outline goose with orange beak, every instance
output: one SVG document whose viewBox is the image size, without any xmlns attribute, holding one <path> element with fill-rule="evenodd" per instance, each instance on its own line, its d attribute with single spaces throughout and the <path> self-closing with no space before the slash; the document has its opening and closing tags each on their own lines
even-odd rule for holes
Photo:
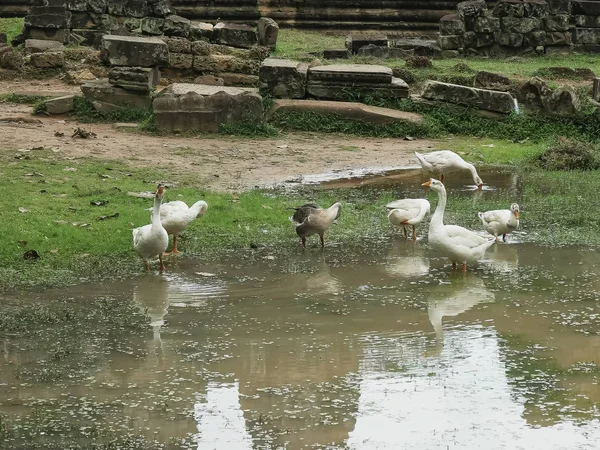
<svg viewBox="0 0 600 450">
<path fill-rule="evenodd" d="M 463 160 L 462 157 L 454 152 L 447 150 L 442 150 L 431 152 L 426 154 L 414 153 L 423 169 L 439 178 L 443 183 L 445 174 L 458 171 L 469 171 L 476 186 L 481 190 L 483 186 L 483 182 L 479 176 L 475 167 L 471 164 Z"/>
<path fill-rule="evenodd" d="M 506 234 L 507 234 L 515 230 L 519 227 L 519 216 L 520 212 L 519 205 L 513 202 L 509 210 L 495 210 L 484 212 L 479 212 L 478 215 L 481 220 L 486 231 L 495 237 L 496 243 L 498 240 L 498 236 L 502 234 L 503 241 L 506 242 Z"/>
<path fill-rule="evenodd" d="M 446 257 L 451 260 L 454 268 L 461 263 L 463 272 L 467 270 L 467 264 L 474 263 L 483 258 L 486 250 L 495 243 L 495 239 L 487 239 L 468 229 L 454 225 L 445 225 L 443 222 L 447 199 L 446 189 L 440 180 L 431 179 L 422 185 L 429 188 L 438 194 L 438 203 L 434 213 L 431 218 L 428 239 L 429 244 L 433 250 Z"/>
<path fill-rule="evenodd" d="M 165 267 L 163 261 L 163 254 L 166 250 L 168 245 L 168 235 L 160 220 L 160 211 L 165 189 L 164 186 L 159 184 L 154 197 L 154 204 L 151 217 L 151 223 L 142 227 L 133 230 L 133 245 L 136 252 L 143 260 L 146 270 L 150 271 L 149 263 L 149 259 L 159 256 L 160 266 L 160 272 L 164 271 Z"/>
</svg>

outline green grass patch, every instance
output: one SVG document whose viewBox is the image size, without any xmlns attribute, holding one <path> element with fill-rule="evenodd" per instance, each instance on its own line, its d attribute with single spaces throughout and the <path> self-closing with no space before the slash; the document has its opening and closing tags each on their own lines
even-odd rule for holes
<svg viewBox="0 0 600 450">
<path fill-rule="evenodd" d="M 71 115 L 75 117 L 80 123 L 117 122 L 132 122 L 151 123 L 152 119 L 152 114 L 151 110 L 125 106 L 117 110 L 104 113 L 101 113 L 96 110 L 90 101 L 82 97 L 74 97 L 74 109 Z"/>
<path fill-rule="evenodd" d="M 277 43 L 277 48 L 274 56 L 281 58 L 288 58 L 306 61 L 309 61 L 326 49 L 345 48 L 345 35 L 335 34 L 329 34 L 285 28 L 279 31 Z"/>
<path fill-rule="evenodd" d="M 50 97 L 35 95 L 29 95 L 9 93 L 10 94 L 0 94 L 0 103 L 5 103 L 24 104 L 35 105 L 48 99 Z"/>
<path fill-rule="evenodd" d="M 23 26 L 24 22 L 24 18 L 0 18 L 0 32 L 6 33 L 8 42 L 10 43 L 12 39 L 21 33 Z"/>
</svg>

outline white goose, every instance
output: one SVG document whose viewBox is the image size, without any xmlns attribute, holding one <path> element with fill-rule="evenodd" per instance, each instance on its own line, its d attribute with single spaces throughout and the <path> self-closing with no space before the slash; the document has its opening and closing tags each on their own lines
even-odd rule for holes
<svg viewBox="0 0 600 450">
<path fill-rule="evenodd" d="M 413 236 L 413 240 L 417 240 L 416 231 L 416 225 L 420 223 L 428 212 L 430 212 L 430 203 L 424 199 L 404 199 L 388 203 L 385 207 L 389 210 L 387 218 L 392 225 L 403 227 L 405 236 L 408 237 L 407 226 L 412 225 Z"/>
<path fill-rule="evenodd" d="M 445 188 L 442 182 L 434 179 L 431 179 L 422 185 L 428 187 L 438 193 L 439 201 L 430 222 L 428 241 L 431 247 L 435 250 L 451 260 L 455 269 L 457 263 L 461 263 L 463 272 L 467 270 L 467 263 L 472 263 L 482 259 L 486 250 L 495 243 L 494 239 L 487 239 L 465 228 L 454 225 L 444 225 L 443 218 L 447 200 L 447 196 Z"/>
<path fill-rule="evenodd" d="M 163 204 L 160 211 L 160 218 L 163 226 L 169 235 L 173 235 L 173 246 L 172 253 L 176 254 L 180 253 L 177 248 L 177 243 L 178 235 L 188 227 L 192 221 L 206 213 L 208 206 L 206 202 L 201 200 L 196 202 L 190 208 L 184 201 L 173 201 Z"/>
<path fill-rule="evenodd" d="M 337 202 L 326 209 L 322 208 L 315 204 L 305 204 L 301 207 L 293 208 L 295 212 L 290 220 L 295 223 L 297 233 L 301 240 L 302 246 L 306 247 L 306 237 L 316 234 L 320 235 L 321 245 L 324 249 L 324 233 L 341 214 L 342 206 L 341 202 Z"/>
<path fill-rule="evenodd" d="M 479 189 L 483 187 L 483 182 L 477 173 L 475 167 L 471 164 L 466 162 L 457 153 L 447 150 L 442 150 L 440 151 L 436 151 L 426 154 L 422 154 L 415 152 L 415 156 L 416 156 L 423 169 L 439 177 L 440 181 L 444 182 L 444 174 L 457 171 L 467 171 L 471 172 L 473 180 Z"/>
<path fill-rule="evenodd" d="M 495 210 L 484 212 L 479 212 L 478 215 L 482 222 L 484 229 L 495 237 L 496 243 L 498 240 L 498 236 L 502 234 L 503 241 L 506 242 L 506 234 L 507 234 L 517 229 L 519 225 L 519 204 L 514 203 L 510 206 L 510 210 Z"/>
<path fill-rule="evenodd" d="M 160 213 L 161 205 L 164 194 L 164 186 L 158 185 L 154 200 L 154 205 L 151 217 L 151 224 L 139 228 L 133 229 L 133 245 L 136 252 L 143 260 L 146 270 L 150 270 L 148 259 L 158 256 L 160 261 L 160 270 L 164 272 L 165 268 L 163 261 L 163 253 L 166 249 L 168 245 L 168 236 L 167 232 L 162 225 L 160 219 Z"/>
</svg>

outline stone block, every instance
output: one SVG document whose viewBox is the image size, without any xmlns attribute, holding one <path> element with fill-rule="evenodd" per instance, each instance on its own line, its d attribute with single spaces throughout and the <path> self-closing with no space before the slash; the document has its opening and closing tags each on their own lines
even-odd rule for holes
<svg viewBox="0 0 600 450">
<path fill-rule="evenodd" d="M 66 5 L 67 9 L 72 12 L 87 12 L 87 0 L 67 0 Z"/>
<path fill-rule="evenodd" d="M 31 39 L 27 39 L 25 42 L 25 49 L 27 53 L 31 54 L 35 53 L 52 52 L 58 52 L 63 51 L 67 48 L 61 43 L 56 41 L 41 40 Z"/>
<path fill-rule="evenodd" d="M 141 20 L 141 29 L 144 34 L 155 35 L 163 35 L 163 31 L 164 27 L 165 19 L 161 18 L 153 17 L 146 17 Z"/>
<path fill-rule="evenodd" d="M 260 92 L 264 95 L 271 95 L 277 98 L 304 98 L 306 91 L 307 74 L 308 66 L 303 63 L 295 61 L 282 59 L 268 58 L 262 62 L 259 70 Z"/>
<path fill-rule="evenodd" d="M 70 29 L 45 28 L 28 28 L 26 32 L 27 37 L 32 39 L 47 40 L 52 40 L 66 44 L 70 42 Z"/>
<path fill-rule="evenodd" d="M 488 9 L 485 0 L 474 0 L 462 2 L 457 5 L 457 10 L 459 18 L 464 22 L 466 31 L 474 31 L 475 23 L 476 19 L 480 17 L 488 17 Z"/>
<path fill-rule="evenodd" d="M 309 80 L 307 83 L 307 92 L 311 97 L 336 100 L 347 98 L 349 95 L 367 97 L 365 96 L 391 99 L 408 98 L 409 94 L 409 87 L 403 80 L 396 78 L 392 78 L 391 83 L 356 82 L 350 81 L 319 81 L 311 80 L 309 74 Z"/>
<path fill-rule="evenodd" d="M 474 31 L 478 33 L 492 33 L 500 30 L 500 19 L 496 17 L 490 17 L 476 17 L 474 25 Z"/>
<path fill-rule="evenodd" d="M 545 19 L 545 30 L 553 32 L 554 31 L 569 31 L 569 14 L 558 14 L 549 17 Z M 600 22 L 596 21 L 596 23 L 600 23 Z M 579 26 L 585 26 L 583 25 L 578 25 Z M 579 16 L 577 17 L 583 17 Z M 584 17 L 588 16 L 583 16 Z"/>
<path fill-rule="evenodd" d="M 505 91 L 510 87 L 511 83 L 509 78 L 503 75 L 491 72 L 485 71 L 478 71 L 475 77 L 474 83 L 474 87 L 494 90 L 498 90 Z"/>
<path fill-rule="evenodd" d="M 508 47 L 515 47 L 513 48 L 522 47 L 524 39 L 524 34 L 518 33 L 502 32 L 497 34 L 497 41 L 500 45 Z"/>
<path fill-rule="evenodd" d="M 74 108 L 74 98 L 78 96 L 75 95 L 66 96 L 55 98 L 44 101 L 43 106 L 46 113 L 54 115 L 70 113 Z"/>
<path fill-rule="evenodd" d="M 59 68 L 64 66 L 65 62 L 65 57 L 63 52 L 46 52 L 42 53 L 35 53 L 31 55 L 31 65 L 37 68 Z"/>
<path fill-rule="evenodd" d="M 574 16 L 575 20 L 576 27 L 587 28 L 600 28 L 600 16 L 592 16 L 578 15 Z"/>
<path fill-rule="evenodd" d="M 493 15 L 498 18 L 509 17 L 520 18 L 524 17 L 525 13 L 525 8 L 523 2 L 519 0 L 501 0 L 497 2 L 495 7 L 493 11 Z"/>
<path fill-rule="evenodd" d="M 600 29 L 596 28 L 575 28 L 575 44 L 582 44 L 586 45 L 593 44 L 600 44 Z"/>
<path fill-rule="evenodd" d="M 549 6 L 550 12 L 555 14 L 560 13 L 564 13 L 571 14 L 571 6 L 572 0 L 546 0 Z"/>
<path fill-rule="evenodd" d="M 514 100 L 511 94 L 505 92 L 482 89 L 434 81 L 428 81 L 425 86 L 422 95 L 423 98 L 430 100 L 452 103 L 480 109 L 508 114 L 514 111 Z"/>
<path fill-rule="evenodd" d="M 231 24 L 220 22 L 213 27 L 213 38 L 216 43 L 229 46 L 241 48 L 249 48 L 258 45 L 258 34 L 252 27 L 242 24 Z"/>
<path fill-rule="evenodd" d="M 187 39 L 179 37 L 163 37 L 162 39 L 167 45 L 170 52 L 176 53 L 191 54 L 192 52 L 192 43 Z"/>
<path fill-rule="evenodd" d="M 567 55 L 571 53 L 572 51 L 572 46 L 570 45 L 564 45 L 548 46 L 548 43 L 545 49 L 545 53 L 548 55 Z"/>
<path fill-rule="evenodd" d="M 208 41 L 212 40 L 213 36 L 213 25 L 209 23 L 201 22 L 191 22 L 190 29 L 190 39 L 194 41 L 197 40 L 201 40 Z"/>
<path fill-rule="evenodd" d="M 350 52 L 348 49 L 344 48 L 345 49 L 327 49 L 323 51 L 323 58 L 326 59 L 349 59 L 350 57 Z"/>
<path fill-rule="evenodd" d="M 447 36 L 458 35 L 462 34 L 466 31 L 464 23 L 457 14 L 453 14 L 449 15 L 446 15 L 441 18 L 439 24 L 439 31 L 441 35 Z"/>
<path fill-rule="evenodd" d="M 181 131 L 194 131 L 210 133 L 217 132 L 222 124 L 228 124 L 250 122 L 259 122 L 263 120 L 263 112 L 262 99 L 256 89 L 227 87 L 193 84 L 182 84 L 176 83 L 165 89 L 153 102 L 154 116 L 159 129 L 170 132 Z"/>
<path fill-rule="evenodd" d="M 24 26 L 28 28 L 32 27 L 37 28 L 52 29 L 50 28 L 61 29 L 69 29 L 71 25 L 71 13 L 64 7 L 33 6 L 24 20 Z"/>
<path fill-rule="evenodd" d="M 596 1 L 591 1 L 573 0 L 571 6 L 572 14 L 577 15 L 583 15 L 600 16 L 600 2 Z"/>
<path fill-rule="evenodd" d="M 87 0 L 87 11 L 92 13 L 99 14 L 104 14 L 107 12 L 107 8 L 108 0 Z"/>
<path fill-rule="evenodd" d="M 127 90 L 110 84 L 106 78 L 85 83 L 81 87 L 82 92 L 86 99 L 92 102 L 101 102 L 115 108 L 122 108 L 131 107 L 141 109 L 150 109 L 152 105 L 152 98 L 148 92 L 134 91 Z"/>
<path fill-rule="evenodd" d="M 441 50 L 437 44 L 436 40 L 420 38 L 397 38 L 389 41 L 389 46 L 392 48 L 396 48 L 406 50 L 410 50 L 414 56 L 422 56 L 431 58 L 438 55 Z"/>
<path fill-rule="evenodd" d="M 464 47 L 464 37 L 461 33 L 461 35 L 442 35 L 438 36 L 438 44 L 442 50 L 456 50 Z"/>
<path fill-rule="evenodd" d="M 504 32 L 520 33 L 524 34 L 541 28 L 542 23 L 539 18 L 532 18 L 530 17 L 526 18 L 504 17 L 501 20 L 501 27 Z"/>
<path fill-rule="evenodd" d="M 212 44 L 203 40 L 192 42 L 192 54 L 201 56 L 220 55 L 232 55 L 241 58 L 254 59 L 258 59 L 257 48 L 247 49 L 236 48 L 218 44 Z"/>
<path fill-rule="evenodd" d="M 397 48 L 371 45 L 361 47 L 358 52 L 358 56 L 381 58 L 382 59 L 402 59 L 414 55 L 413 50 L 405 50 L 401 48 Z"/>
<path fill-rule="evenodd" d="M 345 82 L 368 83 L 390 83 L 392 80 L 392 70 L 385 66 L 362 64 L 336 64 L 338 65 L 317 66 L 313 67 L 308 70 L 308 80 L 312 81 L 331 82 Z"/>
<path fill-rule="evenodd" d="M 569 32 L 546 32 L 546 46 L 570 46 L 572 43 L 572 34 Z"/>
<path fill-rule="evenodd" d="M 101 47 L 102 37 L 105 33 L 103 31 L 94 29 L 73 29 L 71 34 L 79 36 L 83 39 L 79 44 L 89 46 L 99 49 Z"/>
<path fill-rule="evenodd" d="M 465 49 L 466 48 L 475 48 L 477 43 L 477 36 L 475 32 L 473 31 L 468 31 L 463 34 L 463 40 Z"/>
<path fill-rule="evenodd" d="M 549 6 L 546 0 L 523 0 L 524 10 L 524 17 L 531 18 L 546 19 L 549 15 Z"/>
<path fill-rule="evenodd" d="M 348 48 L 351 52 L 356 54 L 361 47 L 368 45 L 384 46 L 388 46 L 388 36 L 381 34 L 354 34 L 347 36 L 345 42 L 346 48 Z"/>
<path fill-rule="evenodd" d="M 150 12 L 148 5 L 148 0 L 127 0 L 124 11 L 125 15 L 129 17 L 143 18 L 148 16 Z"/>
<path fill-rule="evenodd" d="M 537 30 L 526 34 L 524 37 L 524 45 L 527 47 L 534 47 L 542 46 L 542 47 L 546 45 L 546 41 L 547 35 L 546 31 L 541 30 Z"/>
<path fill-rule="evenodd" d="M 71 21 L 71 28 L 81 29 L 82 28 L 90 27 L 94 26 L 90 14 L 87 12 L 72 12 Z"/>
<path fill-rule="evenodd" d="M 152 37 L 144 37 L 105 35 L 102 40 L 101 56 L 104 61 L 114 66 L 138 66 L 140 67 L 167 66 L 169 62 L 169 53 L 167 44 L 158 38 Z"/>
<path fill-rule="evenodd" d="M 111 0 L 107 1 L 107 14 L 115 16 L 126 16 L 125 9 L 127 2 L 127 0 Z"/>
<path fill-rule="evenodd" d="M 552 94 L 552 90 L 545 81 L 538 77 L 533 77 L 519 88 L 518 97 L 520 101 L 526 104 L 531 108 L 537 110 L 543 110 L 548 100 Z"/>
<path fill-rule="evenodd" d="M 150 6 L 152 15 L 159 17 L 165 17 L 176 14 L 175 9 L 171 5 L 170 0 L 157 0 L 159 1 L 148 2 L 152 4 Z"/>
<path fill-rule="evenodd" d="M 11 70 L 19 70 L 22 68 L 24 60 L 23 56 L 18 52 L 13 51 L 12 47 L 0 47 L 0 68 Z"/>
<path fill-rule="evenodd" d="M 118 66 L 120 67 L 113 67 L 109 72 L 109 76 L 108 80 L 111 85 L 134 91 L 148 92 L 154 89 L 160 80 L 160 73 L 159 69 L 155 67 L 151 68 Z"/>
<path fill-rule="evenodd" d="M 213 73 L 230 72 L 237 73 L 254 74 L 258 73 L 259 65 L 259 61 L 240 58 L 233 55 L 227 55 L 213 54 L 215 55 L 202 56 L 198 55 L 193 57 L 193 70 L 204 73 Z"/>
<path fill-rule="evenodd" d="M 200 84 L 216 86 L 224 86 L 225 84 L 224 79 L 220 77 L 218 77 L 211 75 L 203 75 L 198 77 L 197 76 L 194 80 L 195 85 L 196 84 Z"/>
<path fill-rule="evenodd" d="M 242 86 L 253 87 L 258 88 L 260 84 L 258 75 L 253 75 L 237 73 L 221 72 L 223 73 L 219 73 L 219 78 L 222 78 L 224 80 L 224 84 L 228 86 Z"/>
<path fill-rule="evenodd" d="M 189 70 L 193 68 L 194 56 L 190 54 L 176 53 L 169 53 L 169 66 L 172 68 L 182 70 Z"/>
<path fill-rule="evenodd" d="M 258 30 L 259 44 L 268 47 L 272 49 L 276 49 L 277 37 L 278 39 L 279 26 L 273 19 L 265 17 L 261 17 L 258 22 Z"/>
<path fill-rule="evenodd" d="M 547 108 L 548 112 L 554 115 L 563 117 L 576 115 L 581 112 L 581 103 L 573 87 L 571 86 L 561 86 L 553 92 L 548 101 Z"/>
<path fill-rule="evenodd" d="M 592 99 L 596 101 L 600 101 L 600 78 L 595 77 L 593 80 Z"/>
<path fill-rule="evenodd" d="M 163 29 L 163 33 L 168 36 L 173 36 L 188 37 L 190 33 L 191 24 L 190 20 L 177 15 L 169 15 L 165 17 Z"/>
<path fill-rule="evenodd" d="M 490 46 L 494 44 L 495 42 L 495 38 L 493 33 L 476 33 L 476 46 L 477 48 Z"/>
<path fill-rule="evenodd" d="M 273 106 L 267 115 L 271 115 L 278 112 L 309 112 L 325 115 L 333 115 L 347 119 L 358 120 L 364 123 L 375 125 L 382 125 L 401 122 L 401 123 L 420 124 L 423 122 L 423 117 L 418 114 L 380 107 L 366 105 L 361 103 L 350 102 L 315 100 L 301 100 L 279 99 L 274 101 Z"/>
</svg>

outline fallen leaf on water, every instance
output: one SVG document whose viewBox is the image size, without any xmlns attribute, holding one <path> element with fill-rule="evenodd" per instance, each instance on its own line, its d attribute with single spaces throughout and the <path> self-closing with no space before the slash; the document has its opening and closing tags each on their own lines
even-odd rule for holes
<svg viewBox="0 0 600 450">
<path fill-rule="evenodd" d="M 119 213 L 117 211 L 116 213 L 109 215 L 100 216 L 96 219 L 99 221 L 102 221 L 111 218 L 115 218 L 119 217 Z"/>
<path fill-rule="evenodd" d="M 276 258 L 276 257 L 272 255 L 267 255 L 269 256 L 265 256 L 265 259 L 270 260 L 275 260 Z"/>
<path fill-rule="evenodd" d="M 30 212 L 29 211 L 29 210 L 23 207 L 20 207 L 18 208 L 19 212 L 24 213 Z"/>
<path fill-rule="evenodd" d="M 212 273 L 204 272 L 196 272 L 197 275 L 207 277 L 215 277 L 216 275 Z"/>
</svg>

